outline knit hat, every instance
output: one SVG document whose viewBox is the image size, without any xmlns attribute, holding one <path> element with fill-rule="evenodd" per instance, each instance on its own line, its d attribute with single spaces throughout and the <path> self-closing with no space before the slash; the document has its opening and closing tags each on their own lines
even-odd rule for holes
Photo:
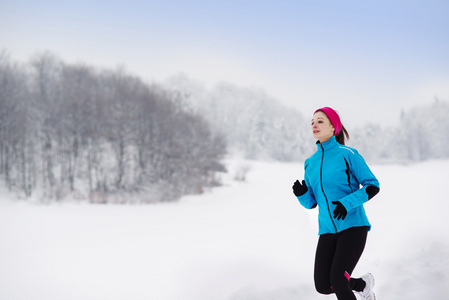
<svg viewBox="0 0 449 300">
<path fill-rule="evenodd" d="M 335 128 L 334 135 L 337 136 L 340 132 L 342 128 L 342 126 L 340 118 L 337 112 L 331 108 L 329 107 L 322 107 L 324 108 L 317 109 L 314 113 L 321 111 L 325 113 L 329 119 L 334 128 Z"/>
</svg>

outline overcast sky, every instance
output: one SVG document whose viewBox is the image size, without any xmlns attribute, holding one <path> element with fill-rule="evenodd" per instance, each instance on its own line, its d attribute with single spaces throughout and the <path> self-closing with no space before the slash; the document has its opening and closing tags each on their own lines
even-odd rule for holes
<svg viewBox="0 0 449 300">
<path fill-rule="evenodd" d="M 181 72 L 210 87 L 223 80 L 242 86 L 261 87 L 270 95 L 308 115 L 320 106 L 332 106 L 340 112 L 344 123 L 357 125 L 367 122 L 391 125 L 397 123 L 401 110 L 413 105 L 431 103 L 436 96 L 449 102 L 449 1 L 417 0 L 307 0 L 272 1 L 258 0 L 187 1 L 175 0 L 79 0 L 75 1 L 53 0 L 0 0 L 0 48 L 8 51 L 14 60 L 27 61 L 34 53 L 49 50 L 67 62 L 82 62 L 93 66 L 113 68 L 122 64 L 129 73 L 138 75 L 148 82 L 161 82 Z"/>
</svg>

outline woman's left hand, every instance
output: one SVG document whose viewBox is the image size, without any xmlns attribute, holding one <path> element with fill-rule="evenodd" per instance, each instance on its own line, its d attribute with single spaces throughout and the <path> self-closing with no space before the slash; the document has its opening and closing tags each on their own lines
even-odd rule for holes
<svg viewBox="0 0 449 300">
<path fill-rule="evenodd" d="M 343 204 L 339 201 L 332 201 L 332 203 L 336 205 L 336 207 L 333 212 L 334 218 L 334 219 L 336 218 L 338 220 L 343 220 L 346 218 L 347 212 L 347 211 Z"/>
</svg>

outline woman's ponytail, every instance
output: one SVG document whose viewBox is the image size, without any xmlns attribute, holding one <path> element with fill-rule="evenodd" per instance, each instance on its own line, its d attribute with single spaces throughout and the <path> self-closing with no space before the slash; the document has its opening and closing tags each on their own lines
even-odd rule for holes
<svg viewBox="0 0 449 300">
<path fill-rule="evenodd" d="M 349 139 L 349 134 L 343 125 L 342 123 L 341 127 L 342 126 L 341 130 L 337 136 L 336 137 L 337 142 L 343 145 L 345 145 L 345 141 Z"/>
</svg>

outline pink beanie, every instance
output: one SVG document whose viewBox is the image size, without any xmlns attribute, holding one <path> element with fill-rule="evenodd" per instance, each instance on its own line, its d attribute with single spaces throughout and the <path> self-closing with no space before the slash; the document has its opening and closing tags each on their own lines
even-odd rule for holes
<svg viewBox="0 0 449 300">
<path fill-rule="evenodd" d="M 324 108 L 317 109 L 314 113 L 318 112 L 316 111 L 321 111 L 325 113 L 334 127 L 335 129 L 334 135 L 337 136 L 340 132 L 342 128 L 342 126 L 339 115 L 338 114 L 336 111 L 329 107 L 322 107 Z"/>
</svg>

